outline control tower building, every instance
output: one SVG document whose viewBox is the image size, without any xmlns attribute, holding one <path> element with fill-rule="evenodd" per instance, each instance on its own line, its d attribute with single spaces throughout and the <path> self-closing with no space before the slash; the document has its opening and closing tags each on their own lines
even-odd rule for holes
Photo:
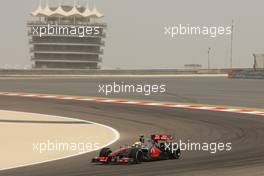
<svg viewBox="0 0 264 176">
<path fill-rule="evenodd" d="M 47 5 L 43 9 L 41 5 L 33 12 L 31 14 L 33 19 L 27 22 L 31 56 L 31 60 L 33 61 L 33 68 L 40 69 L 100 69 L 100 64 L 102 60 L 103 51 L 106 25 L 102 20 L 103 15 L 94 6 L 91 10 L 88 6 L 77 6 L 75 3 L 73 6 L 59 5 L 56 7 Z"/>
</svg>

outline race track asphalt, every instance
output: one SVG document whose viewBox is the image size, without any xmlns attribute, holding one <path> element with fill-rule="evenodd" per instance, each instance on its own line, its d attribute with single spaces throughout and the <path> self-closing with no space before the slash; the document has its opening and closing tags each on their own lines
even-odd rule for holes
<svg viewBox="0 0 264 176">
<path fill-rule="evenodd" d="M 107 97 L 122 98 L 144 99 L 162 101 L 168 101 L 186 103 L 235 106 L 257 108 L 264 108 L 264 80 L 236 79 L 229 79 L 225 77 L 95 77 L 78 77 L 74 78 L 68 77 L 62 77 L 58 78 L 54 77 L 36 77 L 20 78 L 20 79 L 9 77 L 2 77 L 0 80 L 0 92 L 7 91 L 35 93 L 44 93 L 87 96 L 106 97 L 103 93 L 98 93 L 99 85 L 104 84 L 122 83 L 135 85 L 138 84 L 165 84 L 167 89 L 165 93 L 154 93 L 148 96 L 146 96 L 141 93 L 121 93 L 108 95 Z"/>
<path fill-rule="evenodd" d="M 218 152 L 214 154 L 202 151 L 188 151 L 182 152 L 182 158 L 178 160 L 168 160 L 164 161 L 148 162 L 136 165 L 98 165 L 90 163 L 91 158 L 99 152 L 94 152 L 70 158 L 22 168 L 0 171 L 0 176 L 103 176 L 107 175 L 120 176 L 172 176 L 170 175 L 191 176 L 234 175 L 251 176 L 264 175 L 264 118 L 260 116 L 241 114 L 226 112 L 217 112 L 202 110 L 181 109 L 175 108 L 117 104 L 106 103 L 84 102 L 69 100 L 58 100 L 18 97 L 10 97 L 0 96 L 0 109 L 56 115 L 88 120 L 104 124 L 112 127 L 116 129 L 121 133 L 121 139 L 110 147 L 117 148 L 121 145 L 129 144 L 135 141 L 140 134 L 163 133 L 170 133 L 176 136 L 178 140 L 189 140 L 197 142 L 232 142 L 232 150 L 228 152 Z"/>
</svg>

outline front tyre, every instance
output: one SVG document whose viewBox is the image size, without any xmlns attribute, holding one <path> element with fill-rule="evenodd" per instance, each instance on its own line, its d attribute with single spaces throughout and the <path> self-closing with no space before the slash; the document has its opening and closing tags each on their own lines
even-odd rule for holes
<svg viewBox="0 0 264 176">
<path fill-rule="evenodd" d="M 99 157 L 108 157 L 108 160 L 107 158 L 106 164 L 110 163 L 112 158 L 110 157 L 109 156 L 110 152 L 111 154 L 112 152 L 110 148 L 103 148 L 100 150 Z"/>
</svg>

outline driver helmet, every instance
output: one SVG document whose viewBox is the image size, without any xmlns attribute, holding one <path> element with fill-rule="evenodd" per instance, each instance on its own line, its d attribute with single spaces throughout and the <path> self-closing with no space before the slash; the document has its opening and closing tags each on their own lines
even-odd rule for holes
<svg viewBox="0 0 264 176">
<path fill-rule="evenodd" d="M 139 146 L 143 144 L 139 141 L 136 142 L 132 145 L 135 146 Z"/>
</svg>

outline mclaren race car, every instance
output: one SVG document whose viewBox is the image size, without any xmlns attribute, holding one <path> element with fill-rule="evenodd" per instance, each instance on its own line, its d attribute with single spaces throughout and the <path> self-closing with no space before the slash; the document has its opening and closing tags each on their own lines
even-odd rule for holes
<svg viewBox="0 0 264 176">
<path fill-rule="evenodd" d="M 171 135 L 165 134 L 154 134 L 149 137 L 141 136 L 140 135 L 139 141 L 135 142 L 133 145 L 129 146 L 125 146 L 113 152 L 110 148 L 104 148 L 100 150 L 99 156 L 92 159 L 93 164 L 94 163 L 113 164 L 137 164 L 142 162 L 143 161 L 163 160 L 168 159 L 179 159 L 181 154 L 180 150 L 176 143 L 173 143 L 172 139 L 173 139 Z"/>
</svg>

